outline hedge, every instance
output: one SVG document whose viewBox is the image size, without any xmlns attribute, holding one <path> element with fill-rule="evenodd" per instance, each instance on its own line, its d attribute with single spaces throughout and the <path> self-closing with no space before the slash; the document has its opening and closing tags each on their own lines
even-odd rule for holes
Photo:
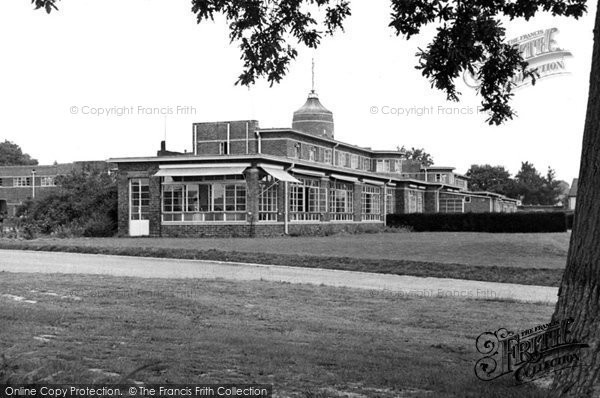
<svg viewBox="0 0 600 398">
<path fill-rule="evenodd" d="M 574 213 L 572 212 L 570 212 L 566 214 L 566 219 L 567 229 L 571 230 L 573 226 L 574 217 Z"/>
<path fill-rule="evenodd" d="M 425 214 L 421 213 L 401 214 L 392 214 L 387 216 L 387 227 L 408 227 L 417 232 L 430 231 L 475 232 L 521 233 L 532 232 L 563 232 L 567 230 L 567 215 L 563 212 L 525 212 L 521 213 L 439 213 Z"/>
</svg>

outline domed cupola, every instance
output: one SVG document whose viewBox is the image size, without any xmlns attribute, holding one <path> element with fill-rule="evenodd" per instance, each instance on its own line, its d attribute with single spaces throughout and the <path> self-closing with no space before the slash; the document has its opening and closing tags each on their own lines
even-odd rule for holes
<svg viewBox="0 0 600 398">
<path fill-rule="evenodd" d="M 315 91 L 313 89 L 309 94 L 305 104 L 293 114 L 292 129 L 316 136 L 332 139 L 334 138 L 334 128 L 333 113 L 327 109 L 321 104 Z"/>
</svg>

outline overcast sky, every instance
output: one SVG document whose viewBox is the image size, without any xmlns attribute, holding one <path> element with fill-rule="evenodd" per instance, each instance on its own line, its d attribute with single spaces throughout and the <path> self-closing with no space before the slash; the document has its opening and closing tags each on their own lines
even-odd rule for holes
<svg viewBox="0 0 600 398">
<path fill-rule="evenodd" d="M 531 161 L 543 173 L 549 165 L 557 170 L 557 178 L 571 182 L 578 172 L 592 48 L 593 9 L 580 21 L 543 15 L 532 20 L 505 22 L 508 39 L 541 29 L 557 27 L 556 44 L 574 54 L 565 61 L 569 74 L 543 79 L 535 86 L 518 89 L 513 104 L 519 116 L 502 127 L 487 126 L 484 115 L 474 112 L 480 103 L 473 90 L 460 81 L 461 103 L 448 103 L 415 68 L 417 47 L 424 47 L 432 37 L 432 28 L 409 41 L 393 35 L 389 25 L 389 3 L 363 0 L 351 2 L 353 15 L 346 21 L 346 31 L 324 41 L 317 52 L 299 47 L 299 56 L 282 83 L 271 88 L 263 81 L 250 90 L 233 85 L 241 69 L 238 46 L 229 43 L 227 27 L 223 19 L 197 26 L 189 1 L 157 0 L 61 0 L 60 11 L 49 15 L 32 9 L 29 0 L 1 1 L 0 7 L 0 140 L 12 140 L 42 163 L 154 155 L 166 132 L 168 149 L 183 151 L 192 149 L 192 122 L 249 119 L 257 119 L 262 127 L 290 127 L 293 112 L 304 103 L 311 84 L 311 57 L 316 57 L 316 88 L 322 103 L 334 112 L 336 140 L 377 149 L 394 149 L 398 146 L 422 147 L 432 154 L 437 165 L 451 165 L 464 173 L 471 164 L 501 164 L 515 174 L 522 161 Z M 132 115 L 89 115 L 95 108 L 134 107 Z M 166 117 L 141 108 L 171 108 L 174 113 Z M 415 108 L 411 115 L 390 115 L 391 108 Z M 415 110 L 434 107 L 432 112 L 418 116 Z M 464 109 L 462 115 L 446 108 Z"/>
</svg>

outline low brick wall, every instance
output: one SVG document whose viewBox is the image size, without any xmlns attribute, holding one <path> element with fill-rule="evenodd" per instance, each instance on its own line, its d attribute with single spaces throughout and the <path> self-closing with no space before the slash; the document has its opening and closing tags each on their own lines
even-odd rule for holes
<svg viewBox="0 0 600 398">
<path fill-rule="evenodd" d="M 216 237 L 266 237 L 283 235 L 284 231 L 283 225 L 275 224 L 261 225 L 239 224 L 207 224 L 199 225 L 161 225 L 161 237 L 189 237 L 193 238 Z"/>
<path fill-rule="evenodd" d="M 386 226 L 382 223 L 370 223 L 355 222 L 351 223 L 329 223 L 301 224 L 299 223 L 289 224 L 288 229 L 289 236 L 320 236 L 341 233 L 356 233 L 379 232 L 383 231 Z"/>
<path fill-rule="evenodd" d="M 161 225 L 161 237 L 169 237 L 203 238 L 218 237 L 263 237 L 280 236 L 284 235 L 284 225 L 282 224 L 259 224 L 255 225 L 243 224 L 207 224 L 201 225 L 197 224 L 181 225 Z M 384 223 L 290 223 L 288 226 L 288 232 L 290 236 L 318 235 L 329 235 L 339 233 L 358 233 L 379 232 L 384 230 Z"/>
</svg>

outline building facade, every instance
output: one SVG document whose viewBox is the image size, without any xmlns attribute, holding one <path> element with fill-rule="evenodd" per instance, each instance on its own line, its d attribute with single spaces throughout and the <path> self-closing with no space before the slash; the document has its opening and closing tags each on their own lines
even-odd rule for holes
<svg viewBox="0 0 600 398">
<path fill-rule="evenodd" d="M 119 234 L 125 236 L 265 236 L 289 234 L 311 234 L 384 228 L 386 214 L 397 213 L 468 212 L 516 212 L 516 201 L 494 193 L 468 191 L 468 178 L 455 172 L 453 167 L 422 167 L 420 163 L 406 159 L 404 153 L 397 151 L 377 151 L 334 140 L 333 114 L 322 105 L 315 93 L 311 92 L 304 106 L 294 113 L 291 128 L 261 128 L 256 120 L 193 123 L 193 151 L 184 154 L 167 151 L 164 142 L 157 156 L 149 157 L 110 159 L 118 168 L 119 202 Z"/>
</svg>

